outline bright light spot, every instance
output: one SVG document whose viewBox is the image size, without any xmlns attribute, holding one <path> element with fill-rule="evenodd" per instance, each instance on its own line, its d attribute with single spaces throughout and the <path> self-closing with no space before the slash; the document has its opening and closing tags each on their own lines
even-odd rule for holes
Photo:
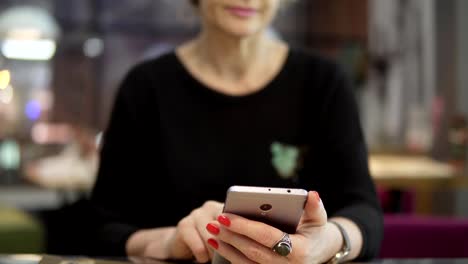
<svg viewBox="0 0 468 264">
<path fill-rule="evenodd" d="M 38 255 L 28 254 L 14 254 L 16 255 L 12 255 L 8 257 L 15 260 L 24 261 L 38 262 L 42 260 L 42 256 Z"/>
<path fill-rule="evenodd" d="M 55 41 L 49 39 L 29 40 L 24 40 L 8 39 L 3 42 L 2 48 L 2 52 L 7 59 L 28 60 L 50 60 L 55 53 L 56 49 L 56 45 Z"/>
<path fill-rule="evenodd" d="M 103 132 L 100 132 L 96 135 L 95 140 L 95 145 L 99 148 L 101 145 L 102 144 Z"/>
<path fill-rule="evenodd" d="M 1 71 L 0 72 L 0 90 L 7 88 L 8 84 L 9 85 L 11 77 L 10 72 L 9 70 L 3 70 Z"/>
<path fill-rule="evenodd" d="M 18 168 L 20 164 L 20 150 L 18 144 L 14 141 L 10 140 L 6 140 L 3 144 L 0 145 L 0 166 L 4 168 L 4 169 L 11 170 L 18 169 Z"/>
<path fill-rule="evenodd" d="M 104 44 L 102 39 L 98 38 L 91 38 L 87 40 L 86 40 L 83 47 L 83 51 L 85 55 L 89 57 L 94 58 L 102 54 L 104 48 Z"/>
<path fill-rule="evenodd" d="M 38 123 L 33 126 L 31 131 L 31 135 L 34 142 L 40 144 L 44 144 L 47 142 L 48 134 L 48 129 L 46 125 L 42 123 Z"/>
<path fill-rule="evenodd" d="M 65 144 L 71 141 L 72 136 L 72 132 L 69 125 L 65 124 L 56 124 L 39 122 L 33 125 L 31 132 L 32 141 L 38 144 Z"/>
<path fill-rule="evenodd" d="M 25 109 L 25 113 L 27 117 L 31 120 L 36 120 L 40 117 L 41 113 L 41 108 L 39 102 L 38 102 L 34 100 L 30 100 L 26 105 Z"/>
<path fill-rule="evenodd" d="M 14 94 L 13 87 L 10 85 L 4 89 L 0 89 L 0 102 L 7 104 L 8 104 L 12 101 Z"/>
<path fill-rule="evenodd" d="M 9 29 L 7 33 L 6 34 L 6 38 L 9 39 L 23 40 L 34 39 L 40 39 L 42 34 L 40 30 L 36 28 L 12 28 L 14 29 Z"/>
</svg>

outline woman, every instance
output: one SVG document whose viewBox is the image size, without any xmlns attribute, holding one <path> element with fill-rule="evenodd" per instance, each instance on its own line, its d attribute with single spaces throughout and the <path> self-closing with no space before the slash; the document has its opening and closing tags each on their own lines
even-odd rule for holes
<svg viewBox="0 0 468 264">
<path fill-rule="evenodd" d="M 355 103 L 348 82 L 336 65 L 319 57 L 292 50 L 283 42 L 269 38 L 265 32 L 284 0 L 192 0 L 201 18 L 203 28 L 197 38 L 179 47 L 176 51 L 139 65 L 130 71 L 120 87 L 108 129 L 105 135 L 98 178 L 91 200 L 100 217 L 97 229 L 99 239 L 98 254 L 143 256 L 167 259 L 195 259 L 199 262 L 208 262 L 216 251 L 234 263 L 323 263 L 351 249 L 344 260 L 372 258 L 377 254 L 382 234 L 382 219 L 373 184 L 368 173 L 367 154 L 360 127 Z M 309 193 L 304 215 L 296 233 L 289 235 L 294 249 L 288 256 L 282 256 L 271 250 L 283 236 L 282 230 L 234 215 L 221 214 L 225 193 L 230 185 L 297 187 L 315 191 Z"/>
</svg>

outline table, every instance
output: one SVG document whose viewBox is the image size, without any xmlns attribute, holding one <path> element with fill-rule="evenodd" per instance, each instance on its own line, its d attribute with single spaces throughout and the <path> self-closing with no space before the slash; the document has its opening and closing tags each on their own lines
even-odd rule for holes
<svg viewBox="0 0 468 264">
<path fill-rule="evenodd" d="M 14 255 L 0 255 L 0 263 L 3 264 L 131 264 L 176 264 L 174 263 L 168 262 L 152 259 L 138 259 L 136 258 L 131 261 L 127 259 L 107 258 L 104 257 L 102 258 L 74 257 L 66 256 L 46 255 L 24 254 L 18 254 Z"/>
<path fill-rule="evenodd" d="M 131 262 L 127 260 L 105 259 L 107 258 L 94 259 L 82 257 L 68 257 L 44 255 L 0 255 L 0 263 L 3 264 L 127 264 L 131 263 L 142 264 L 171 264 L 170 262 L 167 262 L 155 260 L 148 260 L 150 259 L 142 260 L 142 259 Z M 383 259 L 381 260 L 376 260 L 366 263 L 379 264 L 455 264 L 468 263 L 468 259 Z M 181 264 L 185 262 L 177 262 Z M 177 263 L 172 262 L 172 264 Z"/>
<path fill-rule="evenodd" d="M 369 165 L 371 174 L 376 184 L 380 186 L 392 189 L 409 190 L 415 190 L 415 209 L 418 214 L 432 214 L 432 196 L 435 190 L 454 188 L 459 188 L 459 186 L 467 186 L 468 181 L 464 179 L 465 177 L 458 175 L 455 169 L 449 164 L 437 161 L 426 156 L 420 155 L 400 155 L 378 154 L 371 154 L 369 160 Z"/>
<path fill-rule="evenodd" d="M 408 181 L 418 184 L 429 185 L 434 184 L 438 184 L 452 180 L 457 174 L 455 169 L 449 164 L 432 159 L 426 156 L 394 155 L 371 154 L 369 158 L 369 165 L 371 174 L 375 180 L 388 186 L 397 187 L 407 186 Z"/>
<path fill-rule="evenodd" d="M 63 204 L 63 199 L 57 191 L 41 188 L 36 186 L 23 184 L 24 185 L 8 185 L 0 186 L 0 205 L 3 205 L 22 209 L 30 211 L 46 210 L 51 209 L 55 209 L 59 207 Z"/>
</svg>

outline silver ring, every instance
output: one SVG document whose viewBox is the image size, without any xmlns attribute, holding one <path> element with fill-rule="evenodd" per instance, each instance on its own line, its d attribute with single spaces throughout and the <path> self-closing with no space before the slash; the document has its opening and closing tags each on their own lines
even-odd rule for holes
<svg viewBox="0 0 468 264">
<path fill-rule="evenodd" d="M 287 233 L 283 233 L 283 235 L 281 239 L 277 242 L 275 244 L 272 248 L 273 251 L 282 256 L 286 256 L 289 255 L 292 251 L 292 243 L 290 238 L 288 234 Z"/>
</svg>

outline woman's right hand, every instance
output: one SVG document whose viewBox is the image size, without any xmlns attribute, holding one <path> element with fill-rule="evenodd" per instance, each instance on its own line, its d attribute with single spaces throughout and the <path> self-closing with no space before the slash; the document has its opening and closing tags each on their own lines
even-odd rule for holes
<svg viewBox="0 0 468 264">
<path fill-rule="evenodd" d="M 200 207 L 194 210 L 187 216 L 180 220 L 176 227 L 158 228 L 140 231 L 131 236 L 127 244 L 127 253 L 131 256 L 136 256 L 151 257 L 161 259 L 191 259 L 195 258 L 197 262 L 202 263 L 208 262 L 212 258 L 213 252 L 206 242 L 211 236 L 206 229 L 206 225 L 222 213 L 223 204 L 215 201 L 207 201 Z"/>
<path fill-rule="evenodd" d="M 212 257 L 213 252 L 206 242 L 211 236 L 206 229 L 206 225 L 211 221 L 215 220 L 218 215 L 222 212 L 223 204 L 215 201 L 206 201 L 204 205 L 194 210 L 187 216 L 180 221 L 177 226 L 173 236 L 169 241 L 169 255 L 171 259 L 189 259 L 194 257 L 198 263 L 203 263 L 208 262 Z"/>
</svg>

